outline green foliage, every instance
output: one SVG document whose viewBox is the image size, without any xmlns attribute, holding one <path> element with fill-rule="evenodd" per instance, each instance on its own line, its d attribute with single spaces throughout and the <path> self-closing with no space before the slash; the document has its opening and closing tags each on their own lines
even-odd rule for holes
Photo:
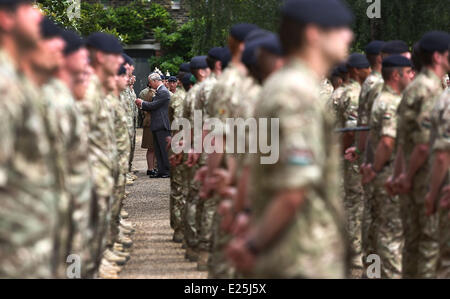
<svg viewBox="0 0 450 299">
<path fill-rule="evenodd" d="M 381 6 L 381 19 L 368 19 L 367 10 L 371 4 L 364 0 L 346 0 L 356 16 L 354 27 L 355 39 L 352 51 L 362 51 L 367 43 L 374 39 L 388 40 L 399 39 L 405 40 L 410 46 L 429 30 L 449 30 L 450 19 L 449 0 L 380 0 Z M 191 8 L 191 14 L 194 24 L 194 36 L 193 53 L 198 54 L 203 53 L 212 47 L 225 44 L 229 28 L 234 24 L 241 22 L 247 22 L 256 24 L 265 29 L 274 31 L 278 30 L 279 14 L 279 6 L 284 1 L 276 0 L 210 0 L 206 1 L 192 0 L 187 0 Z"/>
<path fill-rule="evenodd" d="M 191 21 L 184 24 L 175 30 L 171 32 L 164 28 L 158 27 L 154 30 L 156 40 L 160 43 L 163 50 L 163 57 L 152 57 L 149 62 L 152 68 L 158 67 L 162 70 L 167 70 L 172 74 L 178 73 L 179 65 L 185 61 L 189 61 L 192 56 L 194 56 L 192 52 L 193 34 L 193 29 L 194 23 Z"/>
<path fill-rule="evenodd" d="M 143 1 L 134 1 L 126 6 L 112 7 L 106 7 L 102 4 L 98 3 L 88 3 L 84 1 L 81 2 L 81 17 L 69 21 L 67 11 L 72 1 L 68 0 L 38 0 L 37 2 L 46 15 L 50 16 L 57 22 L 65 27 L 74 29 L 84 36 L 96 31 L 108 32 L 113 34 L 120 38 L 124 43 L 129 44 L 135 43 L 140 41 L 145 37 L 153 35 L 153 31 L 157 26 L 169 31 L 176 29 L 176 23 L 171 17 L 169 12 L 161 5 L 154 3 L 149 4 Z"/>
</svg>

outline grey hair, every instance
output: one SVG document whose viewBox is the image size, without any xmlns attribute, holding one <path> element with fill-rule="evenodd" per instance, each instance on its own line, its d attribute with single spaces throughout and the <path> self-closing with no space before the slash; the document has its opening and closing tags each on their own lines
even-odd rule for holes
<svg viewBox="0 0 450 299">
<path fill-rule="evenodd" d="M 149 81 L 162 81 L 162 79 L 160 75 L 156 73 L 151 73 L 148 78 Z"/>
</svg>

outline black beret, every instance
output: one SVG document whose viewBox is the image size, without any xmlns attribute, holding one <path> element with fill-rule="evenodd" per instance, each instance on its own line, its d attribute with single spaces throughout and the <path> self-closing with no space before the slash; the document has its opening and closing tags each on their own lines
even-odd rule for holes
<svg viewBox="0 0 450 299">
<path fill-rule="evenodd" d="M 426 51 L 429 52 L 436 52 L 434 51 L 442 52 L 448 50 L 450 46 L 450 34 L 446 32 L 440 31 L 432 31 L 427 33 L 422 37 L 422 38 L 419 43 L 421 49 Z"/>
<path fill-rule="evenodd" d="M 232 57 L 231 54 L 231 52 L 228 47 L 224 47 L 222 51 L 223 51 L 222 56 L 221 63 L 222 61 L 222 69 L 226 68 L 230 62 Z"/>
<path fill-rule="evenodd" d="M 40 25 L 41 34 L 43 38 L 44 39 L 48 39 L 56 37 L 62 37 L 63 30 L 58 26 L 50 19 L 48 17 L 44 17 L 41 22 Z"/>
<path fill-rule="evenodd" d="M 243 42 L 246 38 L 248 34 L 259 27 L 253 24 L 241 23 L 243 24 L 237 24 L 233 26 L 232 27 L 229 34 L 237 40 Z"/>
<path fill-rule="evenodd" d="M 282 9 L 282 15 L 302 24 L 307 24 L 312 23 L 324 27 L 338 27 L 349 26 L 353 21 L 354 17 L 351 11 L 345 3 L 339 0 L 287 0 Z"/>
<path fill-rule="evenodd" d="M 413 66 L 411 60 L 401 55 L 397 54 L 395 54 L 383 59 L 382 66 L 385 67 L 411 67 Z"/>
<path fill-rule="evenodd" d="M 339 72 L 339 73 L 344 74 L 344 73 L 348 73 L 348 69 L 346 63 L 341 63 L 337 68 Z"/>
<path fill-rule="evenodd" d="M 371 55 L 376 55 L 380 54 L 381 50 L 385 44 L 385 42 L 383 41 L 376 40 L 372 41 L 367 45 L 365 49 L 365 53 Z"/>
<path fill-rule="evenodd" d="M 262 38 L 260 42 L 260 47 L 271 53 L 275 55 L 281 56 L 284 54 L 283 51 L 281 43 L 278 35 L 273 33 L 271 33 L 264 37 Z"/>
<path fill-rule="evenodd" d="M 130 66 L 135 65 L 134 60 L 129 56 L 125 53 L 122 53 L 122 57 L 124 58 L 125 63 L 129 64 Z"/>
<path fill-rule="evenodd" d="M 262 39 L 263 38 L 269 34 L 270 34 L 270 32 L 262 29 L 256 29 L 249 34 L 245 40 L 245 49 L 242 55 L 242 59 L 241 59 L 244 64 L 248 66 L 253 65 L 256 63 L 256 58 L 255 54 L 256 50 L 260 47 L 260 43 Z"/>
<path fill-rule="evenodd" d="M 191 84 L 191 77 L 193 76 L 192 74 L 188 72 L 188 73 L 185 74 L 181 80 L 182 84 L 184 85 Z"/>
<path fill-rule="evenodd" d="M 163 81 L 168 79 L 167 78 L 165 75 L 160 75 L 162 81 L 163 79 Z"/>
<path fill-rule="evenodd" d="M 331 77 L 340 77 L 341 73 L 339 71 L 338 67 L 336 67 L 332 70 L 331 75 Z"/>
<path fill-rule="evenodd" d="M 210 49 L 207 55 L 216 60 L 221 60 L 223 51 L 221 50 L 224 48 L 219 47 L 215 47 L 211 49 Z"/>
<path fill-rule="evenodd" d="M 119 77 L 121 75 L 127 74 L 126 73 L 126 69 L 124 65 L 125 64 L 122 64 L 119 69 L 118 72 Z"/>
<path fill-rule="evenodd" d="M 350 55 L 347 61 L 347 66 L 349 67 L 361 69 L 364 68 L 369 68 L 370 66 L 370 64 L 365 55 L 358 53 L 354 53 Z"/>
<path fill-rule="evenodd" d="M 394 41 L 389 41 L 385 43 L 381 50 L 381 52 L 388 54 L 399 54 L 404 53 L 409 51 L 408 44 L 407 46 L 406 42 L 399 40 L 392 40 Z"/>
<path fill-rule="evenodd" d="M 179 71 L 182 72 L 189 73 L 190 71 L 190 63 L 182 63 L 179 68 Z"/>
<path fill-rule="evenodd" d="M 30 3 L 30 4 L 34 2 L 33 0 L 0 0 L 0 6 L 11 7 L 13 8 L 21 4 L 26 3 Z"/>
<path fill-rule="evenodd" d="M 105 53 L 114 54 L 121 54 L 123 53 L 123 49 L 121 45 L 119 40 L 113 35 L 101 32 L 97 32 L 90 35 L 89 35 L 86 42 L 87 46 L 95 49 Z"/>
<path fill-rule="evenodd" d="M 193 70 L 200 69 L 204 69 L 208 68 L 208 66 L 206 60 L 206 56 L 197 56 L 193 58 L 192 59 L 190 63 L 190 68 L 191 72 Z"/>
<path fill-rule="evenodd" d="M 64 30 L 62 34 L 63 40 L 64 38 L 65 44 L 64 55 L 68 55 L 77 51 L 81 48 L 85 46 L 85 42 L 84 41 L 75 31 L 69 30 Z"/>
<path fill-rule="evenodd" d="M 168 78 L 168 82 L 177 82 L 178 80 L 175 76 L 171 76 Z"/>
</svg>

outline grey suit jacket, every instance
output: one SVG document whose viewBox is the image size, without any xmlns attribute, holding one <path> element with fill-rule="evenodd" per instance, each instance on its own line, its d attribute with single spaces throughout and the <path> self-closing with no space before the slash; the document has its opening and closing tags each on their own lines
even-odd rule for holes
<svg viewBox="0 0 450 299">
<path fill-rule="evenodd" d="M 166 130 L 170 131 L 170 123 L 168 114 L 168 110 L 170 101 L 170 94 L 166 87 L 163 84 L 158 90 L 153 98 L 153 102 L 143 102 L 142 106 L 142 110 L 151 112 L 151 122 L 150 129 L 153 131 Z"/>
</svg>

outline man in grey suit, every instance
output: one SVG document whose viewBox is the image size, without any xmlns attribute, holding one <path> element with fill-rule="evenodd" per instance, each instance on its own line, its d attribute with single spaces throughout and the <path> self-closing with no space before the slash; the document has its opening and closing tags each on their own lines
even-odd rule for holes
<svg viewBox="0 0 450 299">
<path fill-rule="evenodd" d="M 136 105 L 144 111 L 149 111 L 151 114 L 151 122 L 150 129 L 152 130 L 156 157 L 158 166 L 158 173 L 149 177 L 154 178 L 170 178 L 169 172 L 170 172 L 167 148 L 167 139 L 170 135 L 170 123 L 168 113 L 168 109 L 170 101 L 170 93 L 164 85 L 159 74 L 153 72 L 149 77 L 149 84 L 152 89 L 156 90 L 156 92 L 152 102 L 145 102 L 140 99 L 136 99 Z"/>
</svg>

